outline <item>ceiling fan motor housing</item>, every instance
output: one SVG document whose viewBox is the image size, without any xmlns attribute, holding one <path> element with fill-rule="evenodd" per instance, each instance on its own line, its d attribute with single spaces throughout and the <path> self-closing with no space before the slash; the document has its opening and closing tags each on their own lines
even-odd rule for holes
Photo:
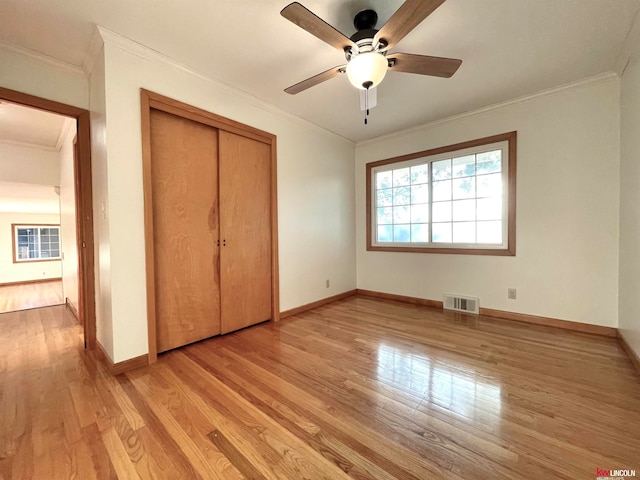
<svg viewBox="0 0 640 480">
<path fill-rule="evenodd" d="M 368 9 L 360 12 L 355 15 L 353 24 L 357 31 L 350 38 L 355 44 L 364 39 L 373 39 L 375 35 L 378 31 L 375 27 L 378 20 L 378 15 L 374 10 Z"/>
</svg>

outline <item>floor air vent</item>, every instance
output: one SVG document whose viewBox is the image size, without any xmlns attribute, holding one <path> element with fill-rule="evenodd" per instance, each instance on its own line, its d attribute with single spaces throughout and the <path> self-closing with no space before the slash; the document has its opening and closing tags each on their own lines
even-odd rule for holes
<svg viewBox="0 0 640 480">
<path fill-rule="evenodd" d="M 444 309 L 453 310 L 470 313 L 479 314 L 479 298 L 448 294 L 445 294 L 443 303 Z"/>
</svg>

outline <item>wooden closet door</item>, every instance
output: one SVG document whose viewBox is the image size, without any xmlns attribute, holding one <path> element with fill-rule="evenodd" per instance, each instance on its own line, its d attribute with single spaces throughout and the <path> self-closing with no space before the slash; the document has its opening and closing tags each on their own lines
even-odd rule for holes
<svg viewBox="0 0 640 480">
<path fill-rule="evenodd" d="M 217 241 L 219 232 L 217 187 L 218 181 L 218 129 L 161 111 L 152 109 L 150 118 L 151 136 L 151 167 L 153 216 L 157 351 L 161 352 L 212 336 L 220 333 L 220 302 Z"/>
<path fill-rule="evenodd" d="M 271 146 L 264 143 L 221 130 L 219 134 L 220 214 L 220 230 L 223 243 L 220 254 L 221 302 L 221 334 L 271 319 L 271 223 L 270 219 L 271 191 Z"/>
</svg>

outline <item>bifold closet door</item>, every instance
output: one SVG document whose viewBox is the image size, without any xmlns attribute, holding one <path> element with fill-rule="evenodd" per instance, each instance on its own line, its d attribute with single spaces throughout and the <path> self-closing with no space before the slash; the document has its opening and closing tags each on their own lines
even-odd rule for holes
<svg viewBox="0 0 640 480">
<path fill-rule="evenodd" d="M 221 334 L 271 319 L 271 247 L 271 146 L 262 142 L 220 130 L 219 135 L 219 168 L 220 228 L 222 243 L 220 254 L 221 304 Z"/>
<path fill-rule="evenodd" d="M 151 133 L 151 166 L 152 188 L 157 351 L 161 352 L 212 336 L 220 333 L 219 251 L 217 244 L 219 236 L 218 213 L 218 129 L 158 110 L 151 109 L 150 121 Z"/>
</svg>

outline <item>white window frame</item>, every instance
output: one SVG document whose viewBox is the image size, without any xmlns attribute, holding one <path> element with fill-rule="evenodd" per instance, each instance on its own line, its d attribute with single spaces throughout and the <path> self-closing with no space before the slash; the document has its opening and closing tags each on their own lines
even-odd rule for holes
<svg viewBox="0 0 640 480">
<path fill-rule="evenodd" d="M 439 148 L 370 163 L 366 165 L 367 225 L 367 250 L 378 251 L 397 251 L 416 252 L 514 256 L 515 252 L 516 150 L 516 131 Z M 502 155 L 502 244 L 425 242 L 377 242 L 377 204 L 376 173 L 394 170 L 429 163 L 429 222 L 429 239 L 432 240 L 433 230 L 432 214 L 433 204 L 433 188 L 432 163 L 441 160 L 487 152 L 501 149 Z"/>
<path fill-rule="evenodd" d="M 61 260 L 61 243 L 60 224 L 12 224 L 13 252 L 13 263 L 26 263 L 31 262 L 54 261 Z M 37 229 L 38 254 L 38 258 L 18 258 L 19 249 L 18 232 L 21 229 Z M 59 253 L 57 257 L 41 257 L 41 229 L 56 229 L 58 232 L 58 251 Z"/>
</svg>

